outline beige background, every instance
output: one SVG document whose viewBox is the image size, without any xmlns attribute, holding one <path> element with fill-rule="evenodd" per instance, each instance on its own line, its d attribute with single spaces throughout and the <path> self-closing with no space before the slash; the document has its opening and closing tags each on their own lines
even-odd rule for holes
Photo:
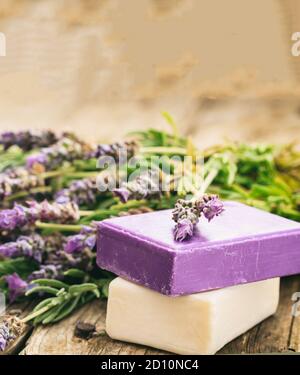
<svg viewBox="0 0 300 375">
<path fill-rule="evenodd" d="M 285 141 L 293 139 L 299 135 L 300 91 L 297 86 L 300 58 L 291 58 L 291 32 L 300 31 L 298 3 L 293 0 L 100 0 L 0 0 L 0 31 L 5 33 L 7 40 L 7 57 L 0 57 L 0 129 L 42 128 L 72 129 L 90 139 L 100 138 L 105 141 L 118 139 L 130 129 L 165 126 L 160 114 L 161 109 L 173 114 L 185 134 L 192 135 L 199 144 L 211 144 L 227 137 L 250 141 Z"/>
</svg>

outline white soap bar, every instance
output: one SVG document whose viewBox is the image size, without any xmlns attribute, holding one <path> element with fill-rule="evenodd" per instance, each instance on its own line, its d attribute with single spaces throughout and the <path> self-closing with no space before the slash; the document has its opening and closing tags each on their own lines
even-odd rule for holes
<svg viewBox="0 0 300 375">
<path fill-rule="evenodd" d="M 226 344 L 269 316 L 275 313 L 278 305 L 279 297 L 279 278 L 272 279 L 184 296 L 174 297 L 166 296 L 159 293 L 120 278 L 117 278 L 110 283 L 106 323 L 107 334 L 114 339 L 145 345 L 180 354 L 214 354 Z"/>
</svg>

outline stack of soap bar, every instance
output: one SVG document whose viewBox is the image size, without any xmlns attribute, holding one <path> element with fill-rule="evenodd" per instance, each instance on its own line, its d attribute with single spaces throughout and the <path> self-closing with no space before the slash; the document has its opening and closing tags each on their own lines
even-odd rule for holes
<svg viewBox="0 0 300 375">
<path fill-rule="evenodd" d="M 166 296 L 118 277 L 110 283 L 106 325 L 106 330 L 109 336 L 115 339 L 142 344 L 180 354 L 213 354 L 230 341 L 267 317 L 275 313 L 279 297 L 279 282 L 278 278 L 247 284 L 234 286 L 222 289 L 185 296 L 173 297 Z"/>
<path fill-rule="evenodd" d="M 189 241 L 175 242 L 173 236 L 174 224 L 170 210 L 161 211 L 139 215 L 109 219 L 99 223 L 98 250 L 98 256 L 97 261 L 99 266 L 129 280 L 150 288 L 167 295 L 177 295 L 188 294 L 287 275 L 300 273 L 300 224 L 290 220 L 238 203 L 226 202 L 224 213 L 210 222 L 201 217 L 194 235 Z"/>
</svg>

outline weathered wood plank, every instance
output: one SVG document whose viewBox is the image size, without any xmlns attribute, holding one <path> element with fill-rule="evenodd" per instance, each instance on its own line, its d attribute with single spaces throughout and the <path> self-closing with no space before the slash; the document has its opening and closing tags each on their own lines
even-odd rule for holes
<svg viewBox="0 0 300 375">
<path fill-rule="evenodd" d="M 99 355 L 112 354 L 135 354 L 139 355 L 156 353 L 158 351 L 137 345 L 128 344 L 112 340 L 106 335 L 102 335 L 94 337 L 88 340 L 81 339 L 74 336 L 74 331 L 76 323 L 80 320 L 91 323 L 96 325 L 98 331 L 104 330 L 105 326 L 106 303 L 102 301 L 95 301 L 90 304 L 83 307 L 68 318 L 63 321 L 56 324 L 43 327 L 42 326 L 35 328 L 22 353 L 27 355 L 32 354 L 95 354 Z"/>
<path fill-rule="evenodd" d="M 22 354 L 93 354 L 104 355 L 113 354 L 117 355 L 124 354 L 152 355 L 163 354 L 168 354 L 161 351 L 143 346 L 124 343 L 112 340 L 106 335 L 94 337 L 89 340 L 85 340 L 74 337 L 74 331 L 77 321 L 81 320 L 91 323 L 96 324 L 97 330 L 102 331 L 105 327 L 105 322 L 106 306 L 105 302 L 94 301 L 94 302 L 82 308 L 69 318 L 53 326 L 39 327 L 34 330 Z M 293 318 L 291 312 L 292 302 L 291 297 L 294 292 L 300 291 L 300 276 L 295 276 L 282 279 L 281 284 L 281 294 L 279 307 L 276 315 L 266 320 L 227 345 L 218 353 L 222 354 L 245 353 L 260 353 L 285 352 L 289 350 L 300 351 L 299 343 L 300 323 L 300 318 Z"/>
</svg>

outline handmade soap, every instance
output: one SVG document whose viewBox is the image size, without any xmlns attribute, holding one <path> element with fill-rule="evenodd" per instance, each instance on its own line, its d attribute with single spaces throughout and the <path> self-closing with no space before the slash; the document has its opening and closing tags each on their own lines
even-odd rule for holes
<svg viewBox="0 0 300 375">
<path fill-rule="evenodd" d="M 296 222 L 235 202 L 226 202 L 224 212 L 210 222 L 201 217 L 196 229 L 194 237 L 186 241 L 176 242 L 173 238 L 174 223 L 171 218 L 171 210 L 166 210 L 145 214 L 109 219 L 99 223 L 98 246 L 98 265 L 120 276 L 168 295 L 176 295 L 187 294 L 281 276 L 300 273 L 300 224 Z"/>
<path fill-rule="evenodd" d="M 150 346 L 179 354 L 214 354 L 226 344 L 255 325 L 276 312 L 279 296 L 279 278 L 272 279 L 205 292 L 184 296 L 174 297 L 166 296 L 118 277 L 110 283 L 106 323 L 106 331 L 111 338 Z"/>
</svg>

